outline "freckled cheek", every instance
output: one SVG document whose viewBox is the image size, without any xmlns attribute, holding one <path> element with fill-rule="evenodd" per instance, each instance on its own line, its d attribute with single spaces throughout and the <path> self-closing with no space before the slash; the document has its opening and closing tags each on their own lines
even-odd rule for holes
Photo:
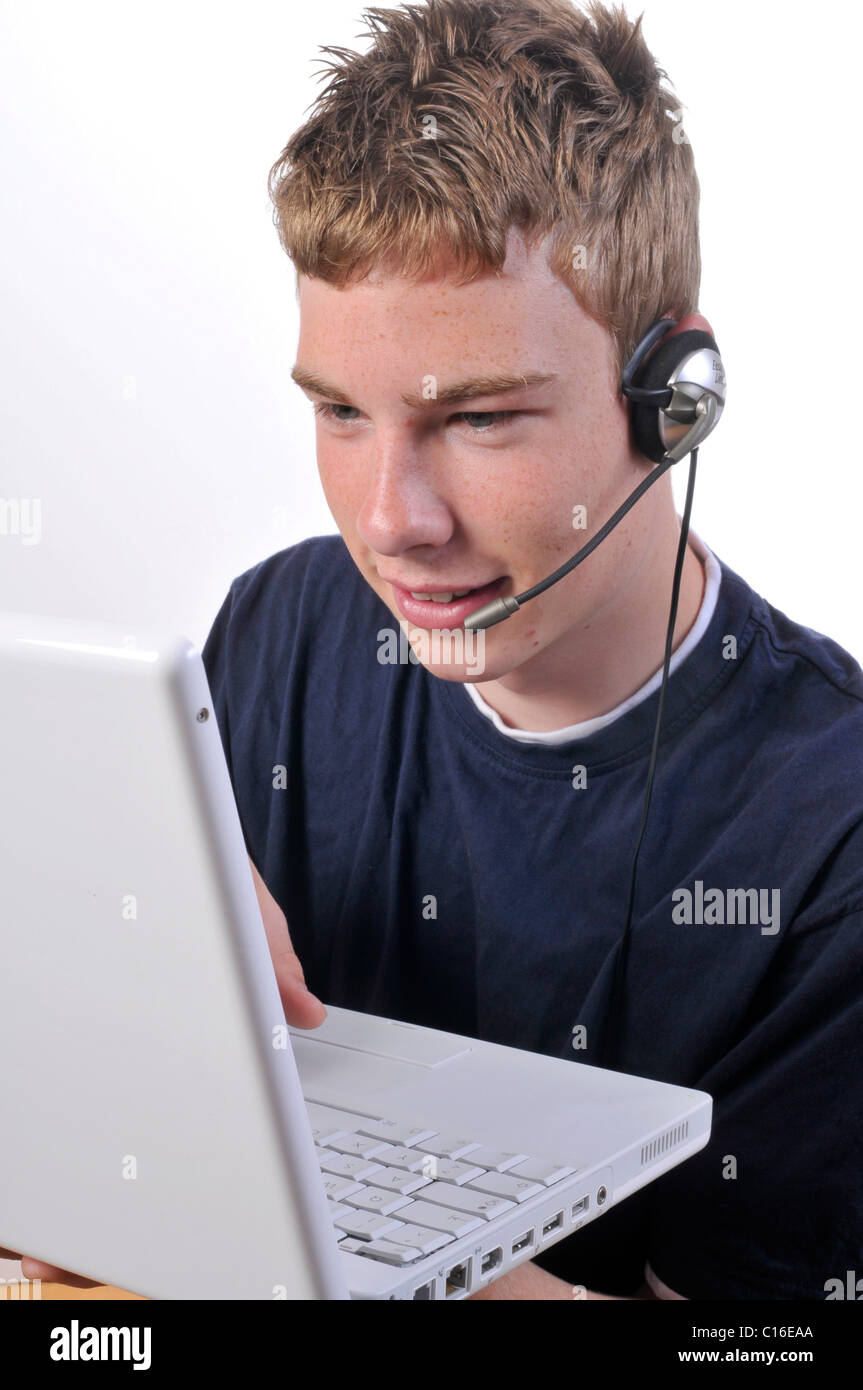
<svg viewBox="0 0 863 1390">
<path fill-rule="evenodd" d="M 318 471 L 326 500 L 334 516 L 340 524 L 353 525 L 365 497 L 365 486 L 363 470 L 357 459 L 349 460 L 343 455 L 319 442 L 317 450 Z"/>
<path fill-rule="evenodd" d="M 560 552 L 576 548 L 572 543 L 575 534 L 571 529 L 571 501 L 568 489 L 562 484 L 559 472 L 533 467 L 508 474 L 503 471 L 466 487 L 460 501 L 460 510 L 475 533 L 492 542 L 502 557 L 511 553 L 520 568 L 542 567 L 547 558 L 555 559 Z"/>
</svg>

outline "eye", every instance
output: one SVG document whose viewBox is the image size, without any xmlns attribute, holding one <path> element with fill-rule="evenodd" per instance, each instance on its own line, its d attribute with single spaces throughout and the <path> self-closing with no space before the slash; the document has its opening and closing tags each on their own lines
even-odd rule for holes
<svg viewBox="0 0 863 1390">
<path fill-rule="evenodd" d="M 348 424 L 353 422 L 345 419 L 333 413 L 342 409 L 347 410 L 356 410 L 356 408 L 337 403 L 325 402 L 313 404 L 314 413 L 321 417 L 329 419 L 338 424 Z"/>
<path fill-rule="evenodd" d="M 461 419 L 467 422 L 482 422 L 479 427 L 473 424 L 469 425 L 470 432 L 479 434 L 492 432 L 504 426 L 520 412 L 512 410 L 493 412 L 458 412 L 451 417 L 452 421 Z M 312 404 L 316 415 L 342 425 L 353 423 L 353 419 L 346 419 L 335 412 L 342 410 L 357 412 L 357 408 L 333 402 L 320 402 Z"/>
<path fill-rule="evenodd" d="M 470 425 L 472 433 L 487 433 L 500 428 L 506 424 L 520 412 L 514 411 L 499 411 L 497 412 L 459 412 L 451 418 L 486 422 L 486 427 L 477 429 Z"/>
</svg>

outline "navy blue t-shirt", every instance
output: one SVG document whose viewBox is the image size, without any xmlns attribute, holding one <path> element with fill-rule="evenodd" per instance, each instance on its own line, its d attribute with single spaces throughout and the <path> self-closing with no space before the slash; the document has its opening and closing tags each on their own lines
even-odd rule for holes
<svg viewBox="0 0 863 1390">
<path fill-rule="evenodd" d="M 720 594 L 706 633 L 669 679 L 651 810 L 642 850 L 615 1057 L 616 1069 L 704 1090 L 714 1097 L 713 1137 L 706 1148 L 538 1258 L 538 1263 L 572 1283 L 615 1295 L 633 1295 L 649 1267 L 670 1289 L 687 1298 L 824 1299 L 834 1280 L 863 1277 L 863 671 L 837 643 L 789 620 L 721 562 Z M 285 914 L 310 989 L 326 1002 L 583 1062 L 591 1062 L 625 910 L 658 698 L 655 692 L 589 736 L 555 746 L 509 740 L 478 710 L 461 684 L 431 675 L 421 664 L 381 662 L 381 633 L 399 626 L 356 568 L 340 536 L 323 536 L 281 550 L 235 579 L 206 640 L 204 659 L 249 853 Z"/>
</svg>

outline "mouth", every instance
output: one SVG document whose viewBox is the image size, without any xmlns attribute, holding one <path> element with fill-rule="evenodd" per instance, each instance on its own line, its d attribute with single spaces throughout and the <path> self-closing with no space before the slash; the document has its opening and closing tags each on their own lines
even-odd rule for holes
<svg viewBox="0 0 863 1390">
<path fill-rule="evenodd" d="M 468 616 L 501 593 L 508 577 L 502 576 L 488 584 L 459 593 L 455 590 L 431 594 L 424 592 L 418 597 L 410 591 L 390 581 L 396 605 L 403 617 L 418 626 L 427 630 L 460 628 Z"/>
</svg>

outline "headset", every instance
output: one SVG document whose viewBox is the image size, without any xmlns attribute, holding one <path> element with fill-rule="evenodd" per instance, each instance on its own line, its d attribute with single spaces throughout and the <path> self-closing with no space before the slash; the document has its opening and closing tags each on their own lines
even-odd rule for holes
<svg viewBox="0 0 863 1390">
<path fill-rule="evenodd" d="M 726 401 L 726 374 L 714 336 L 697 327 L 674 332 L 680 320 L 661 318 L 645 333 L 623 370 L 620 391 L 629 402 L 632 436 L 635 446 L 655 465 L 614 514 L 578 552 L 545 579 L 517 596 L 497 598 L 471 614 L 463 623 L 466 630 L 484 629 L 505 620 L 527 602 L 558 582 L 591 554 L 639 500 L 677 461 L 690 454 L 689 475 L 674 572 L 659 697 L 640 827 L 630 871 L 625 926 L 617 943 L 608 1004 L 601 1016 L 600 1039 L 594 1054 L 599 1065 L 612 1068 L 618 1034 L 614 1026 L 620 1009 L 631 930 L 638 860 L 649 814 L 685 553 L 687 544 L 699 446 L 719 421 Z"/>
</svg>

